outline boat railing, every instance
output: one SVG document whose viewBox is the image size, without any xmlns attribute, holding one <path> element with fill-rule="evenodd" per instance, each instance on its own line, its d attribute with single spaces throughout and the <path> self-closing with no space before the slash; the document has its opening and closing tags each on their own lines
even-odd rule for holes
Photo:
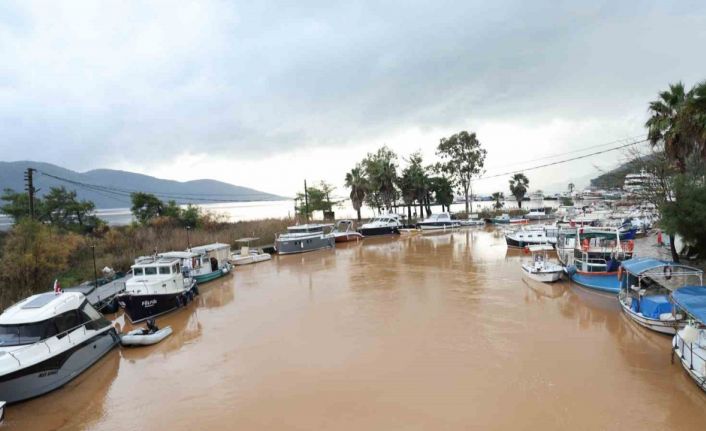
<svg viewBox="0 0 706 431">
<path fill-rule="evenodd" d="M 706 363 L 706 358 L 698 353 L 694 353 L 693 343 L 688 343 L 680 336 L 678 332 L 675 336 L 678 340 L 681 340 L 681 350 L 680 354 L 681 358 L 684 358 L 684 351 L 687 344 L 689 345 L 690 354 L 689 369 L 693 371 L 694 356 L 695 356 L 702 361 Z M 703 376 L 701 380 L 706 381 L 706 376 Z"/>
<path fill-rule="evenodd" d="M 79 328 L 83 328 L 83 336 L 85 337 L 87 334 L 86 326 L 94 322 L 96 322 L 102 319 L 102 316 L 101 318 L 82 323 L 71 328 L 56 334 L 49 338 L 41 340 L 35 342 L 11 351 L 5 351 L 4 353 L 10 356 L 17 362 L 20 367 L 23 365 L 22 356 L 33 349 L 43 345 L 46 347 L 48 353 L 52 353 L 51 347 L 47 341 L 55 337 L 59 338 L 65 336 L 66 336 L 72 346 L 77 343 L 71 338 L 71 334 Z M 0 361 L 1 361 L 4 355 L 0 355 Z M 83 343 L 84 339 L 78 340 Z"/>
</svg>

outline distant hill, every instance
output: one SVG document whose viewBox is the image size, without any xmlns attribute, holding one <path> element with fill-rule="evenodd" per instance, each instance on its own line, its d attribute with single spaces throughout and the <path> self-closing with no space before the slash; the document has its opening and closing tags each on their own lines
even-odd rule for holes
<svg viewBox="0 0 706 431">
<path fill-rule="evenodd" d="M 603 189 L 617 189 L 622 188 L 626 174 L 639 173 L 646 163 L 646 158 L 640 159 L 636 158 L 623 164 L 612 170 L 604 173 L 597 177 L 591 179 L 591 186 Z"/>
<path fill-rule="evenodd" d="M 162 200 L 174 199 L 179 204 L 194 203 L 211 203 L 219 201 L 239 202 L 246 201 L 278 200 L 286 198 L 252 189 L 214 180 L 205 179 L 182 182 L 162 179 L 140 174 L 118 170 L 98 169 L 81 173 L 47 163 L 27 161 L 0 162 L 0 190 L 8 188 L 18 191 L 24 190 L 24 173 L 28 166 L 38 170 L 34 177 L 35 187 L 39 189 L 38 195 L 42 196 L 52 187 L 63 186 L 70 190 L 75 190 L 79 198 L 93 201 L 97 208 L 125 208 L 130 206 L 130 199 L 127 191 L 141 191 L 155 194 Z"/>
</svg>

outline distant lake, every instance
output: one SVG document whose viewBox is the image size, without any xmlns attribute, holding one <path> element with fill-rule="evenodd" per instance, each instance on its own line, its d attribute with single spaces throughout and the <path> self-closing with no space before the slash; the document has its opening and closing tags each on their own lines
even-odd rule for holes
<svg viewBox="0 0 706 431">
<path fill-rule="evenodd" d="M 280 201 L 262 201 L 204 204 L 198 206 L 205 211 L 224 216 L 227 220 L 232 222 L 270 218 L 291 218 L 294 214 L 294 200 L 282 200 Z M 96 211 L 96 215 L 112 226 L 129 225 L 134 219 L 128 207 L 115 209 L 101 209 Z M 350 201 L 347 200 L 333 208 L 337 219 L 345 218 L 356 219 L 356 213 Z M 472 208 L 473 212 L 492 207 L 492 201 L 472 202 Z M 0 215 L 0 230 L 8 230 L 12 225 L 12 219 L 4 215 Z M 365 205 L 361 212 L 362 218 L 370 218 L 375 215 L 374 211 Z M 466 208 L 462 202 L 451 205 L 451 212 L 462 212 Z M 506 201 L 504 209 L 510 209 L 517 208 L 516 201 Z M 558 201 L 544 200 L 544 206 L 555 207 L 559 205 Z M 439 205 L 433 205 L 431 210 L 435 213 L 442 211 Z M 533 202 L 523 202 L 524 207 L 532 207 Z M 314 217 L 321 217 L 321 213 L 316 213 Z M 400 207 L 400 212 L 404 212 Z"/>
</svg>

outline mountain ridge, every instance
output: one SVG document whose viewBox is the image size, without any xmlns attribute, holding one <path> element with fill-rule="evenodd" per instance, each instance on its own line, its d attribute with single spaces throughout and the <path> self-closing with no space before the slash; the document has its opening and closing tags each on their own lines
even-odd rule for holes
<svg viewBox="0 0 706 431">
<path fill-rule="evenodd" d="M 93 201 L 98 209 L 123 208 L 131 206 L 129 192 L 138 191 L 155 194 L 162 200 L 175 200 L 178 204 L 197 203 L 238 202 L 287 199 L 277 195 L 212 179 L 201 179 L 185 181 L 170 180 L 128 171 L 99 168 L 83 172 L 78 172 L 49 163 L 26 161 L 4 162 L 0 161 L 0 190 L 8 188 L 17 191 L 25 190 L 24 177 L 25 170 L 30 167 L 37 170 L 34 177 L 35 188 L 39 189 L 37 195 L 42 196 L 53 187 L 63 186 L 70 190 L 75 190 L 79 198 Z"/>
</svg>

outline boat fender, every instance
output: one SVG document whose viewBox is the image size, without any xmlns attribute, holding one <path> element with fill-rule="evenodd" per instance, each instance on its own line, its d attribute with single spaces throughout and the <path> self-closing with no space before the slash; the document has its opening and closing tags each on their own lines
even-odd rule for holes
<svg viewBox="0 0 706 431">
<path fill-rule="evenodd" d="M 665 266 L 663 270 L 664 276 L 666 280 L 670 280 L 672 277 L 673 270 L 671 266 Z"/>
</svg>

